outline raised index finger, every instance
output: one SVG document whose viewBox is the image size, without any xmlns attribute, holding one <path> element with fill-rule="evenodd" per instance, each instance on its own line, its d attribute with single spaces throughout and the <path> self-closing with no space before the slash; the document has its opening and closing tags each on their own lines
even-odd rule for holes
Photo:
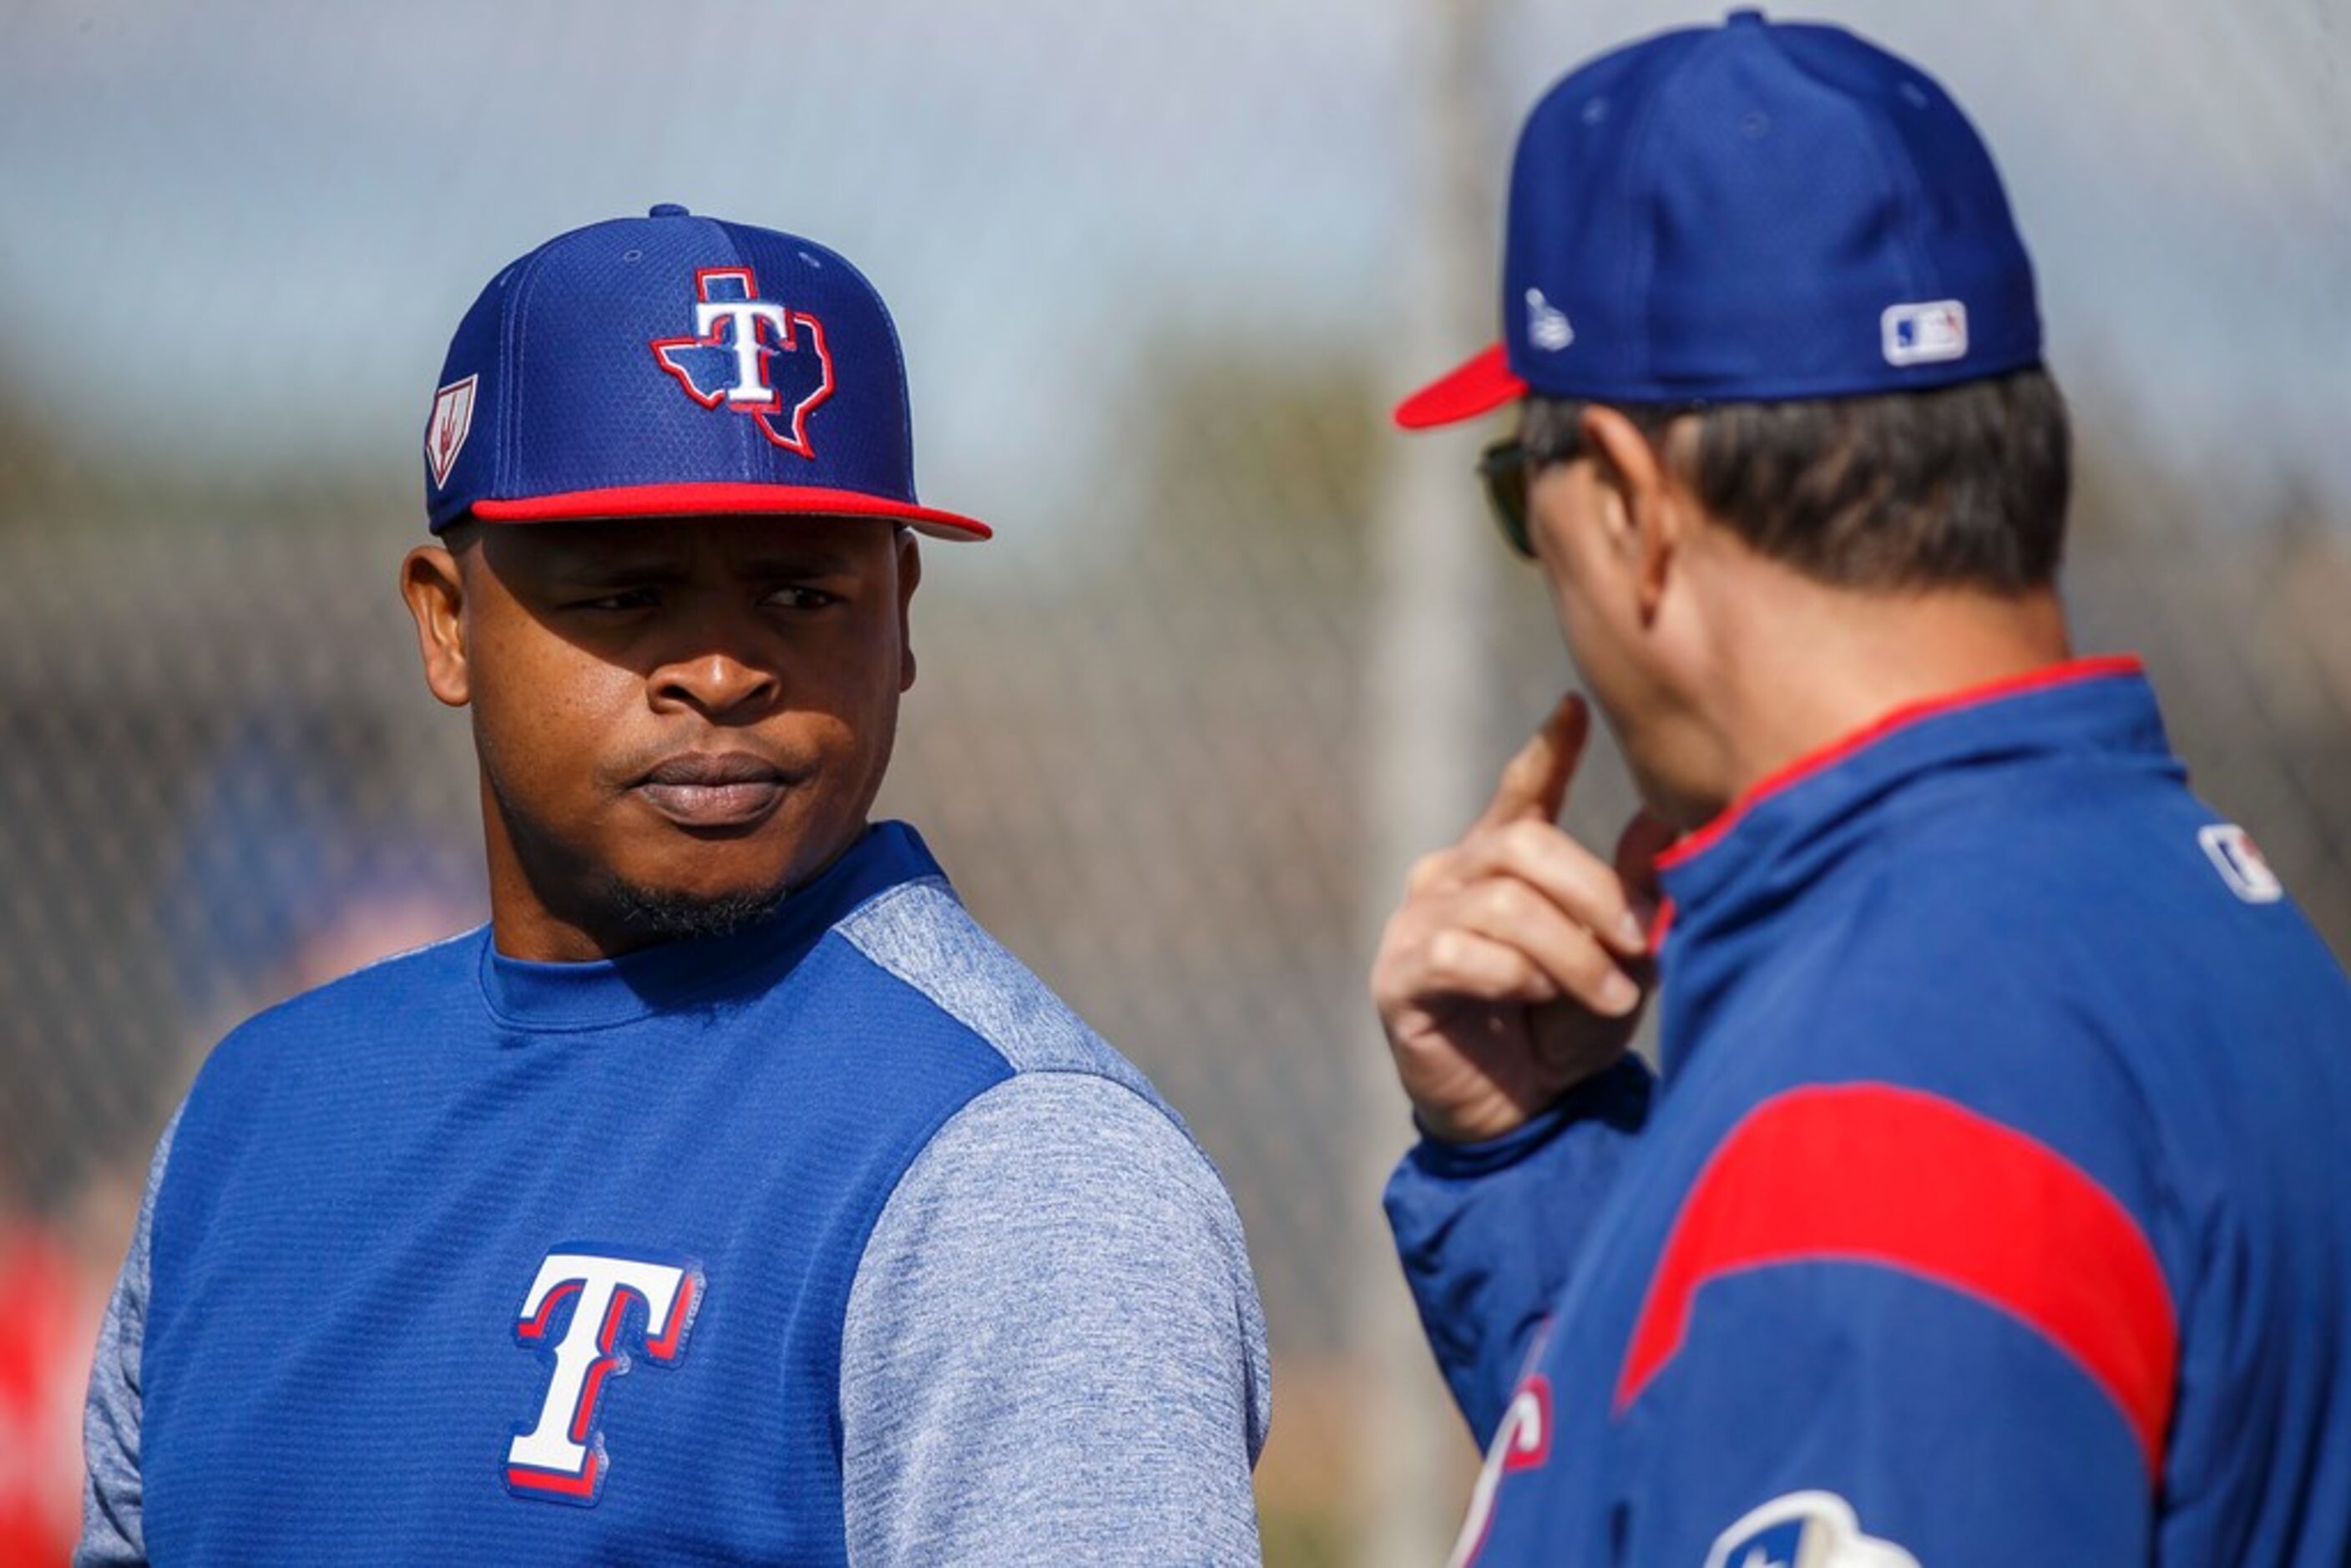
<svg viewBox="0 0 2351 1568">
<path fill-rule="evenodd" d="M 1529 818 L 1554 823 L 1562 809 L 1588 736 L 1590 724 L 1588 705 L 1579 693 L 1566 693 L 1533 737 L 1506 765 L 1492 798 L 1474 826 L 1489 829 Z"/>
</svg>

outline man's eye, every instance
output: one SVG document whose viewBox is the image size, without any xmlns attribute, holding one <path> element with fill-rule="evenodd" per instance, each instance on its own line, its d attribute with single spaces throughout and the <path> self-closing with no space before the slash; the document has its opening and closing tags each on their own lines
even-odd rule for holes
<svg viewBox="0 0 2351 1568">
<path fill-rule="evenodd" d="M 573 601 L 570 608 L 601 612 L 618 612 L 646 608 L 656 602 L 653 591 L 647 588 L 637 588 Z"/>
<path fill-rule="evenodd" d="M 840 596 L 822 590 L 805 586 L 793 586 L 777 590 L 770 593 L 765 602 L 769 606 L 791 610 L 817 610 L 840 602 Z"/>
</svg>

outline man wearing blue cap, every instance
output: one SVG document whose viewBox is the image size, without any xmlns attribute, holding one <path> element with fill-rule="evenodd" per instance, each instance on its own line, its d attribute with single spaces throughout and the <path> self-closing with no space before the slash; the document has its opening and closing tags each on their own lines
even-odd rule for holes
<svg viewBox="0 0 2351 1568">
<path fill-rule="evenodd" d="M 867 822 L 914 665 L 907 623 L 920 561 L 913 534 L 985 538 L 983 525 L 916 501 L 904 361 L 882 300 L 844 258 L 812 242 L 665 208 L 561 235 L 500 273 L 457 329 L 423 438 L 433 543 L 408 556 L 402 579 L 434 695 L 472 712 L 493 905 L 487 927 L 381 964 L 252 1019 L 213 1053 L 162 1145 L 91 1377 L 84 1563 L 660 1562 L 921 1564 L 1255 1563 L 1250 1469 L 1267 1427 L 1264 1331 L 1238 1219 L 1211 1164 L 1147 1082 L 971 921 L 912 828 Z"/>
<path fill-rule="evenodd" d="M 1640 42 L 1583 67 L 1546 94 L 1522 132 L 1509 199 L 1501 343 L 1398 409 L 1417 428 L 1518 403 L 1517 434 L 1488 453 L 1483 472 L 1510 541 L 1540 562 L 1573 660 L 1624 750 L 1646 807 L 1606 863 L 1554 826 L 1589 723 L 1581 697 L 1565 699 L 1462 841 L 1421 862 L 1382 943 L 1372 986 L 1424 1135 L 1392 1179 L 1386 1205 L 1435 1351 L 1488 1456 L 1455 1562 L 1906 1568 L 1956 1563 L 2344 1563 L 2351 1552 L 2351 987 L 2246 835 L 2191 796 L 2135 660 L 2074 657 L 2055 586 L 2069 471 L 2064 409 L 2044 368 L 2032 274 L 1989 155 L 1956 106 L 1925 73 L 1833 26 L 1771 25 L 1754 14 Z M 1660 1076 L 1624 1053 L 1652 980 L 1662 998 Z"/>
</svg>

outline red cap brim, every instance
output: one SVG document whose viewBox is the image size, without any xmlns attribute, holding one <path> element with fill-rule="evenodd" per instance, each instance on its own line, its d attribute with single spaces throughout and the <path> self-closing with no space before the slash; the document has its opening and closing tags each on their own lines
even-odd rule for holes
<svg viewBox="0 0 2351 1568">
<path fill-rule="evenodd" d="M 978 519 L 854 491 L 748 483 L 698 483 L 608 487 L 514 499 L 480 499 L 469 510 L 486 521 L 527 522 L 751 514 L 877 517 L 901 521 L 933 538 L 980 541 L 992 537 L 992 529 Z"/>
<path fill-rule="evenodd" d="M 1509 369 L 1503 345 L 1498 342 L 1398 403 L 1393 413 L 1396 424 L 1409 431 L 1432 428 L 1471 419 L 1522 397 L 1528 391 L 1527 384 Z"/>
</svg>

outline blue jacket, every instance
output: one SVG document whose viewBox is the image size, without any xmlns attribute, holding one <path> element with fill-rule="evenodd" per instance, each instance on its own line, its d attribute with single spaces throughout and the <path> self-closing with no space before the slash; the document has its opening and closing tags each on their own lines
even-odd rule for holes
<svg viewBox="0 0 2351 1568">
<path fill-rule="evenodd" d="M 1191 1562 L 1257 1562 L 1249 1470 L 1267 1417 L 1263 1331 L 1236 1216 L 1208 1161 L 1140 1076 L 969 920 L 911 829 L 883 824 L 755 928 L 588 965 L 505 958 L 482 931 L 367 969 L 251 1020 L 213 1053 L 163 1145 L 92 1374 L 85 1563 L 1158 1563 L 1176 1539 Z"/>
<path fill-rule="evenodd" d="M 1663 877 L 1676 914 L 1660 955 L 1662 1080 L 1621 1063 L 1537 1123 L 1489 1145 L 1416 1148 L 1390 1185 L 1389 1215 L 1439 1362 L 1489 1456 L 1458 1560 L 1489 1563 L 1787 1564 L 2344 1564 L 2351 1555 L 2351 986 L 2244 836 L 2190 795 L 2135 662 L 2097 659 L 1905 712 L 1770 782 L 1669 855 Z"/>
</svg>

